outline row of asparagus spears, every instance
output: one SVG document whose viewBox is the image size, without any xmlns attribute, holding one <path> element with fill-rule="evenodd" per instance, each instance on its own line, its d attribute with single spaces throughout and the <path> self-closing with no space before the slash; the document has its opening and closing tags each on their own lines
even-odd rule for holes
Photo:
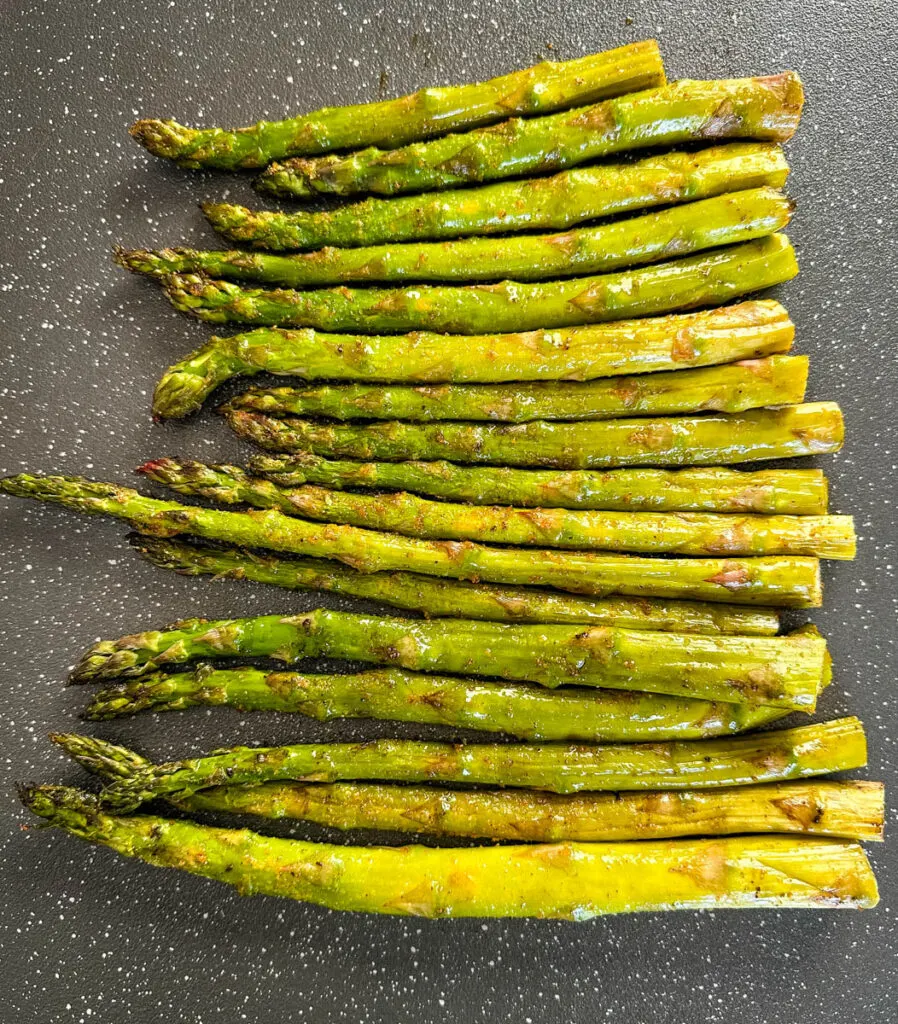
<svg viewBox="0 0 898 1024">
<path fill-rule="evenodd" d="M 94 645 L 73 669 L 72 682 L 103 683 L 83 712 L 90 721 L 216 705 L 326 719 L 372 718 L 504 734 L 524 743 L 453 743 L 400 740 L 234 748 L 158 765 L 127 748 L 78 734 L 54 734 L 54 743 L 103 782 L 96 796 L 58 785 L 22 788 L 23 803 L 50 824 L 133 857 L 231 883 L 239 892 L 284 895 L 342 909 L 436 916 L 590 917 L 609 912 L 711 906 L 874 906 L 877 884 L 858 841 L 882 838 L 883 792 L 879 783 L 822 781 L 818 776 L 866 764 L 864 729 L 852 718 L 752 734 L 795 711 L 812 712 L 833 674 L 825 639 L 810 625 L 780 636 L 777 608 L 820 604 L 820 559 L 854 557 L 852 518 L 828 514 L 827 480 L 818 469 L 731 469 L 728 465 L 838 451 L 844 435 L 839 408 L 805 401 L 808 359 L 790 354 L 795 328 L 779 303 L 742 297 L 795 276 L 783 143 L 796 131 L 804 95 L 795 73 L 732 81 L 667 83 L 656 43 L 649 41 L 568 62 L 546 63 L 492 80 L 224 131 L 143 119 L 131 131 L 151 151 L 189 168 L 260 169 L 259 191 L 297 199 L 370 193 L 375 197 L 320 211 L 262 211 L 220 202 L 202 206 L 214 229 L 245 250 L 115 250 L 120 265 L 158 280 L 174 308 L 211 323 L 247 324 L 256 329 L 211 340 L 166 371 L 153 398 L 157 418 L 184 418 L 229 378 L 272 372 L 312 384 L 245 391 L 219 409 L 236 433 L 267 451 L 242 467 L 157 458 L 139 468 L 153 483 L 230 508 L 188 505 L 81 478 L 23 474 L 0 481 L 2 491 L 128 522 L 143 558 L 177 572 L 351 595 L 425 618 L 326 611 L 213 621 L 196 619 Z M 327 846 L 134 812 L 158 797 L 180 810 L 299 819 L 333 827 L 513 841 L 524 845 L 448 849 Z M 321 656 L 371 664 L 364 672 L 319 674 L 215 661 L 234 657 L 296 662 Z M 581 164 L 656 146 L 690 147 L 656 156 Z"/>
</svg>

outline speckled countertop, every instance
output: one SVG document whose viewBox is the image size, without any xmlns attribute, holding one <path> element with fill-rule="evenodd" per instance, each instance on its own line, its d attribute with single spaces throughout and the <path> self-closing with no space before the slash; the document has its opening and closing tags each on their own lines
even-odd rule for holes
<svg viewBox="0 0 898 1024">
<path fill-rule="evenodd" d="M 858 713 L 868 726 L 872 764 L 863 775 L 896 784 L 896 558 L 895 343 L 894 192 L 896 87 L 891 5 L 879 0 L 849 3 L 534 2 L 470 0 L 357 2 L 113 0 L 3 4 L 0 280 L 4 308 L 0 356 L 0 471 L 70 472 L 126 482 L 138 462 L 166 453 L 222 461 L 244 453 L 209 412 L 184 426 L 153 426 L 147 407 L 159 370 L 199 342 L 208 330 L 175 315 L 153 287 L 112 267 L 108 252 L 115 241 L 152 246 L 214 242 L 195 204 L 206 197 L 253 198 L 246 180 L 182 172 L 149 157 L 127 137 L 126 126 L 139 115 L 174 116 L 187 123 L 236 123 L 443 82 L 481 79 L 550 55 L 566 57 L 653 35 L 660 39 L 672 77 L 738 76 L 796 67 L 806 80 L 809 102 L 799 136 L 790 149 L 798 214 L 792 229 L 803 274 L 780 291 L 799 327 L 797 350 L 812 354 L 811 397 L 841 401 L 848 423 L 848 447 L 831 461 L 834 511 L 855 513 L 862 545 L 856 563 L 827 565 L 827 604 L 813 618 L 830 638 L 837 674 L 822 714 Z M 884 902 L 869 914 L 729 912 L 606 919 L 587 924 L 440 922 L 347 916 L 267 898 L 243 900 L 215 883 L 149 868 L 49 831 L 20 829 L 26 818 L 15 800 L 15 781 L 87 781 L 47 744 L 47 730 L 73 728 L 85 694 L 61 684 L 75 656 L 91 641 L 190 615 L 220 616 L 306 609 L 319 599 L 254 586 L 178 578 L 143 564 L 127 549 L 122 526 L 4 499 L 0 508 L 0 629 L 2 633 L 2 909 L 0 913 L 0 1022 L 41 1022 L 407 1022 L 742 1024 L 885 1024 L 894 1020 L 898 898 L 898 836 L 872 851 Z M 163 758 L 232 743 L 422 733 L 386 723 L 319 724 L 218 709 L 92 726 L 93 731 Z"/>
</svg>

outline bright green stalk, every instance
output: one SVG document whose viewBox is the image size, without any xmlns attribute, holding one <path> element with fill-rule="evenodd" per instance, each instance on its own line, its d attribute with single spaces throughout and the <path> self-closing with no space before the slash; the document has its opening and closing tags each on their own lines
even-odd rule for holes
<svg viewBox="0 0 898 1024">
<path fill-rule="evenodd" d="M 545 586 L 599 597 L 614 594 L 798 607 L 818 607 L 821 597 L 818 560 L 812 558 L 780 557 L 740 559 L 668 559 L 592 553 L 510 549 L 470 543 L 425 541 L 353 527 L 311 523 L 273 511 L 233 512 L 188 506 L 146 497 L 129 488 L 77 478 L 21 475 L 0 480 L 0 489 L 6 493 L 51 502 L 88 514 L 106 514 L 125 520 L 141 532 L 167 537 L 188 534 L 248 547 L 259 547 L 314 557 L 333 558 L 363 572 L 401 570 L 459 579 L 530 586 Z"/>
<path fill-rule="evenodd" d="M 389 419 L 419 421 L 461 420 L 499 422 L 525 422 L 533 420 L 595 420 L 637 415 L 665 415 L 712 411 L 733 413 L 766 406 L 802 403 L 805 395 L 808 367 L 807 356 L 774 356 L 759 360 L 748 360 L 722 366 L 574 382 L 418 386 L 347 384 L 299 388 L 251 389 L 231 399 L 220 411 L 232 409 L 261 412 L 270 415 L 323 416 L 342 420 L 363 419 Z"/>
<path fill-rule="evenodd" d="M 432 501 L 403 491 L 389 494 L 358 494 L 312 486 L 283 488 L 263 478 L 252 476 L 238 467 L 158 458 L 141 466 L 138 471 L 184 495 L 208 498 L 224 504 L 246 504 L 319 521 L 339 523 L 427 539 L 469 540 L 521 546 L 688 555 L 760 555 L 785 554 L 844 559 L 853 559 L 857 545 L 851 516 L 764 516 L 694 513 L 605 512 L 587 510 L 533 509 L 496 506 L 473 506 Z"/>
<path fill-rule="evenodd" d="M 365 462 L 326 459 L 305 453 L 291 456 L 260 455 L 249 460 L 250 470 L 285 488 L 315 483 L 333 489 L 405 490 L 448 501 L 544 508 L 575 508 L 617 511 L 669 511 L 819 515 L 828 511 L 828 484 L 821 470 L 766 470 L 746 471 L 716 467 L 667 470 L 640 468 L 605 471 L 576 470 L 559 471 L 461 465 L 445 461 Z"/>
<path fill-rule="evenodd" d="M 286 559 L 235 548 L 202 547 L 171 539 L 132 535 L 131 543 L 145 559 L 158 566 L 184 574 L 255 581 L 290 589 L 314 589 L 355 596 L 422 613 L 430 618 L 451 617 L 514 623 L 579 623 L 666 632 L 772 636 L 779 631 L 779 616 L 773 609 L 742 607 L 732 605 L 616 596 L 593 598 L 534 588 L 507 587 L 398 572 L 365 574 L 321 559 Z"/>
<path fill-rule="evenodd" d="M 387 421 L 358 424 L 338 424 L 292 418 L 278 418 L 232 409 L 225 412 L 227 421 L 237 434 L 270 451 L 301 452 L 330 457 L 392 461 L 442 459 L 464 463 L 568 469 L 726 464 L 829 453 L 840 449 L 845 434 L 841 411 L 836 403 L 812 403 L 734 414 L 710 414 L 664 418 L 640 418 L 570 422 L 535 421 L 512 425 L 457 422 L 419 423 Z"/>
<path fill-rule="evenodd" d="M 326 782 L 358 780 L 477 784 L 570 793 L 586 790 L 704 789 L 802 778 L 861 767 L 866 763 L 866 744 L 863 727 L 855 717 L 790 729 L 714 739 L 607 745 L 460 744 L 386 739 L 359 743 L 303 744 L 279 747 L 238 747 L 216 751 L 207 756 L 148 766 L 114 780 L 101 794 L 102 803 L 111 809 L 129 810 L 158 797 L 180 800 L 211 786 L 257 784 L 271 781 Z M 70 750 L 92 743 L 91 737 L 51 736 Z"/>
<path fill-rule="evenodd" d="M 231 170 L 257 168 L 284 157 L 371 146 L 390 147 L 450 132 L 486 125 L 516 115 L 543 114 L 637 90 L 653 88 L 666 82 L 657 41 L 648 40 L 564 62 L 546 62 L 480 83 L 458 86 L 426 88 L 400 98 L 340 107 L 326 107 L 304 115 L 232 130 L 218 128 L 190 129 L 170 120 L 144 119 L 133 124 L 130 134 L 155 155 L 176 161 L 181 167 Z"/>
<path fill-rule="evenodd" d="M 233 885 L 240 894 L 267 894 L 301 900 L 340 910 L 431 917 L 514 917 L 559 918 L 581 921 L 598 915 L 643 910 L 755 907 L 870 908 L 879 901 L 875 878 L 861 846 L 841 840 L 775 836 L 627 843 L 492 846 L 461 849 L 353 847 L 265 837 L 247 830 L 224 829 L 152 816 L 113 816 L 101 810 L 95 798 L 69 788 L 44 786 L 22 790 L 24 806 L 51 824 L 86 840 L 160 867 L 172 867 Z"/>
<path fill-rule="evenodd" d="M 188 619 L 162 631 L 151 631 L 97 644 L 85 653 L 71 675 L 76 683 L 143 675 L 161 668 L 224 655 L 270 657 L 292 663 L 306 657 L 334 657 L 447 674 L 467 674 L 538 683 L 547 687 L 575 684 L 811 711 L 827 670 L 826 640 L 806 633 L 770 638 L 643 632 L 611 627 L 501 624 L 469 620 L 409 620 L 318 610 L 294 616 L 275 615 L 216 621 Z"/>
<path fill-rule="evenodd" d="M 194 672 L 154 674 L 96 693 L 83 715 L 89 720 L 106 720 L 145 711 L 172 711 L 204 706 L 227 706 L 244 712 L 269 711 L 296 713 L 322 721 L 344 718 L 367 718 L 439 725 L 502 733 L 531 741 L 640 741 L 698 738 L 741 732 L 783 717 L 788 712 L 772 708 L 656 696 L 635 692 L 564 688 L 555 694 L 523 683 L 500 683 L 448 676 L 411 673 L 395 669 L 376 670 L 350 675 L 313 675 L 284 672 L 271 673 L 248 667 L 218 670 L 203 665 Z"/>
<path fill-rule="evenodd" d="M 326 246 L 349 247 L 501 233 L 523 230 L 564 230 L 581 222 L 651 207 L 707 198 L 714 195 L 760 187 L 783 188 L 789 169 L 781 147 L 768 143 L 736 142 L 688 153 L 677 152 L 654 155 L 633 163 L 603 164 L 564 171 L 553 176 L 490 184 L 445 192 L 380 199 L 374 198 L 318 212 L 253 210 L 227 203 L 206 203 L 201 205 L 212 226 L 232 242 L 268 250 L 315 250 Z M 272 165 L 256 182 L 262 191 L 291 196 L 297 180 L 288 165 Z"/>
<path fill-rule="evenodd" d="M 787 281 L 799 272 L 794 252 L 785 234 L 776 235 L 646 267 L 592 276 L 533 283 L 511 281 L 472 285 L 409 285 L 397 288 L 339 288 L 305 291 L 252 288 L 195 274 L 173 274 L 163 279 L 165 292 L 175 309 L 207 322 L 304 327 L 372 333 L 422 330 L 466 334 L 488 331 L 516 332 L 578 325 L 665 313 L 675 310 L 713 305 Z"/>
<path fill-rule="evenodd" d="M 158 417 L 182 417 L 197 409 L 214 388 L 234 376 L 267 372 L 306 379 L 403 383 L 482 383 L 531 381 L 586 380 L 628 373 L 642 373 L 718 364 L 789 351 L 795 330 L 783 306 L 771 301 L 751 301 L 719 309 L 643 320 L 522 334 L 455 337 L 423 332 L 402 336 L 353 336 L 320 334 L 308 329 L 296 331 L 263 329 L 227 337 L 215 337 L 166 371 L 155 392 L 153 410 Z"/>
<path fill-rule="evenodd" d="M 312 253 L 288 255 L 183 249 L 116 251 L 116 260 L 127 269 L 154 277 L 199 273 L 229 280 L 257 282 L 292 288 L 320 287 L 345 283 L 424 281 L 477 282 L 508 278 L 527 281 L 586 274 L 598 274 L 767 236 L 789 224 L 794 205 L 777 190 L 762 188 L 719 196 L 662 211 L 598 226 L 577 228 L 555 235 L 520 235 L 508 238 L 467 238 L 453 241 L 394 244 L 348 249 L 325 248 Z"/>
<path fill-rule="evenodd" d="M 748 833 L 794 833 L 871 841 L 883 840 L 884 792 L 881 783 L 816 781 L 762 785 L 705 791 L 665 791 L 650 793 L 609 793 L 559 794 L 522 790 L 460 790 L 367 783 L 306 784 L 286 782 L 247 786 L 214 787 L 196 794 L 186 802 L 189 810 L 247 814 L 311 821 L 324 826 L 343 829 L 373 829 L 442 836 L 446 835 L 537 842 L 579 841 L 584 842 L 641 840 Z"/>
<path fill-rule="evenodd" d="M 303 198 L 323 193 L 345 195 L 368 192 L 390 195 L 402 192 L 432 190 L 511 177 L 541 175 L 630 150 L 681 145 L 688 142 L 743 138 L 781 142 L 790 138 L 798 126 L 803 102 L 802 82 L 793 71 L 767 77 L 714 81 L 680 81 L 652 90 L 621 96 L 587 107 L 529 120 L 512 119 L 496 126 L 385 151 L 373 148 L 350 154 L 308 159 L 294 159 L 274 171 L 283 182 L 285 170 L 289 172 L 291 196 Z"/>
</svg>

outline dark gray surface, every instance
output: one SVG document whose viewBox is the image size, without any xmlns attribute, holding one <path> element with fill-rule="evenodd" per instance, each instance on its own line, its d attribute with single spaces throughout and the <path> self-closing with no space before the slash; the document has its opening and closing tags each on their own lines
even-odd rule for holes
<svg viewBox="0 0 898 1024">
<path fill-rule="evenodd" d="M 391 2 L 89 2 L 4 3 L 2 254 L 5 325 L 2 347 L 0 471 L 72 472 L 127 482 L 132 466 L 153 455 L 180 453 L 208 459 L 237 458 L 241 449 L 208 412 L 187 426 L 152 426 L 148 397 L 161 368 L 201 341 L 207 329 L 175 316 L 152 287 L 111 267 L 107 253 L 113 242 L 152 245 L 212 242 L 194 203 L 203 197 L 253 195 L 243 179 L 192 175 L 151 159 L 126 137 L 136 115 L 172 115 L 188 123 L 236 123 L 336 101 L 355 101 L 433 83 L 484 78 L 552 54 L 565 57 L 656 34 L 673 77 L 734 76 L 796 67 L 806 80 L 809 102 L 800 135 L 790 148 L 799 213 L 791 231 L 804 269 L 781 293 L 799 327 L 798 349 L 812 355 L 811 396 L 841 401 L 848 420 L 848 448 L 826 464 L 833 476 L 833 508 L 857 515 L 862 552 L 856 563 L 827 566 L 827 606 L 813 617 L 831 639 L 837 677 L 821 713 L 859 713 L 870 731 L 871 763 L 864 776 L 895 782 L 895 373 L 894 182 L 895 47 L 891 4 L 775 4 Z M 126 549 L 121 526 L 4 500 L 0 600 L 4 628 L 2 717 L 3 905 L 0 926 L 0 1020 L 20 1022 L 390 1021 L 591 1022 L 881 1024 L 893 1021 L 898 867 L 895 844 L 871 849 L 884 901 L 871 913 L 707 913 L 608 919 L 587 924 L 443 922 L 344 916 L 272 899 L 241 900 L 218 884 L 151 869 L 51 832 L 19 829 L 26 817 L 14 799 L 15 780 L 87 781 L 48 746 L 47 730 L 75 728 L 85 693 L 60 685 L 74 657 L 91 641 L 193 614 L 212 616 L 298 610 L 319 602 L 266 588 L 181 579 L 142 564 Z M 223 710 L 144 718 L 91 728 L 162 757 L 229 743 L 414 732 L 386 726 L 322 726 Z"/>
</svg>

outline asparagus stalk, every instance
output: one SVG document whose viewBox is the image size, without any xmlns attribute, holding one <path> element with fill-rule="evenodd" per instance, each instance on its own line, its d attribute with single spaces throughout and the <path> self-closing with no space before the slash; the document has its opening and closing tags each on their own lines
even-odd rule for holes
<svg viewBox="0 0 898 1024">
<path fill-rule="evenodd" d="M 637 269 L 555 281 L 530 283 L 514 281 L 464 286 L 440 285 L 410 285 L 400 288 L 339 288 L 305 291 L 251 288 L 197 274 L 173 274 L 163 279 L 165 292 L 175 309 L 207 322 L 310 327 L 321 330 L 346 330 L 373 333 L 423 330 L 467 334 L 490 331 L 517 332 L 655 315 L 679 309 L 717 304 L 791 279 L 798 271 L 794 250 L 785 235 L 776 234 L 713 251 Z"/>
<path fill-rule="evenodd" d="M 610 324 L 522 334 L 454 337 L 421 332 L 405 336 L 374 337 L 319 334 L 311 330 L 291 331 L 263 329 L 227 337 L 215 337 L 166 372 L 155 391 L 154 412 L 159 417 L 182 417 L 197 409 L 214 388 L 234 376 L 265 372 L 310 379 L 404 382 L 409 383 L 480 383 L 559 380 L 587 380 L 626 373 L 643 373 L 724 363 L 789 351 L 795 330 L 784 308 L 774 301 L 751 301 L 720 309 Z"/>
<path fill-rule="evenodd" d="M 130 134 L 155 155 L 173 160 L 183 167 L 229 170 L 257 168 L 284 157 L 371 146 L 397 146 L 448 132 L 481 126 L 516 115 L 544 114 L 665 83 L 665 76 L 658 45 L 653 39 L 564 62 L 546 62 L 480 83 L 450 87 L 426 88 L 396 99 L 339 107 L 326 107 L 304 115 L 232 130 L 187 128 L 171 120 L 142 119 L 132 126 Z"/>
<path fill-rule="evenodd" d="M 339 910 L 431 917 L 515 917 L 560 918 L 581 921 L 601 914 L 668 909 L 743 907 L 869 908 L 878 902 L 877 884 L 862 848 L 855 843 L 823 838 L 772 836 L 631 843 L 559 844 L 544 846 L 498 846 L 461 849 L 349 847 L 267 837 L 245 830 L 225 829 L 151 816 L 113 816 L 100 809 L 96 798 L 70 788 L 45 786 L 24 789 L 20 795 L 26 807 L 55 827 L 156 866 L 171 867 L 231 884 L 242 894 L 267 894 L 302 900 Z"/>
<path fill-rule="evenodd" d="M 104 806 L 121 811 L 132 810 L 146 801 L 162 797 L 179 801 L 213 785 L 254 785 L 268 781 L 327 782 L 354 780 L 484 784 L 559 792 L 714 788 L 804 778 L 863 766 L 867 758 L 863 727 L 855 717 L 791 729 L 715 739 L 583 746 L 510 744 L 455 744 L 387 739 L 358 743 L 306 744 L 266 748 L 237 747 L 213 752 L 208 756 L 148 766 L 113 780 L 100 794 Z M 89 737 L 51 736 L 71 750 L 92 742 Z M 79 759 L 90 757 L 89 749 Z"/>
<path fill-rule="evenodd" d="M 837 452 L 843 443 L 844 425 L 840 409 L 836 403 L 810 403 L 751 411 L 735 415 L 717 414 L 645 419 L 641 418 L 570 422 L 535 421 L 512 425 L 457 422 L 421 423 L 387 421 L 358 424 L 337 424 L 292 418 L 275 418 L 236 409 L 225 410 L 226 419 L 237 434 L 270 451 L 303 452 L 321 456 L 392 461 L 442 459 L 465 463 L 568 469 L 725 464 Z"/>
<path fill-rule="evenodd" d="M 410 191 L 419 192 L 505 178 L 546 174 L 629 150 L 680 145 L 688 142 L 740 138 L 781 142 L 790 138 L 797 128 L 803 102 L 802 82 L 793 71 L 767 77 L 714 81 L 680 81 L 652 90 L 621 96 L 595 105 L 529 120 L 512 119 L 496 126 L 385 151 L 373 148 L 350 154 L 308 159 L 293 159 L 275 171 L 283 182 L 285 168 L 289 175 L 292 197 L 307 198 L 323 193 L 345 196 L 365 192 L 389 195 Z"/>
<path fill-rule="evenodd" d="M 609 378 L 583 382 L 548 382 L 481 385 L 407 385 L 331 384 L 302 388 L 251 389 L 231 399 L 223 408 L 265 413 L 269 415 L 323 416 L 342 420 L 363 419 L 390 419 L 420 421 L 459 420 L 501 422 L 525 422 L 533 420 L 593 420 L 638 415 L 664 415 L 710 411 L 734 413 L 765 406 L 800 403 L 804 400 L 808 369 L 807 356 L 774 356 L 759 360 L 747 360 L 723 366 Z"/>
<path fill-rule="evenodd" d="M 203 665 L 194 672 L 155 674 L 96 693 L 83 716 L 96 722 L 146 711 L 175 711 L 194 707 L 227 706 L 246 712 L 271 711 L 299 714 L 322 721 L 343 718 L 368 718 L 438 725 L 502 733 L 532 741 L 643 741 L 697 738 L 740 732 L 783 717 L 786 712 L 772 708 L 656 696 L 624 691 L 589 691 L 566 688 L 552 695 L 535 686 L 518 683 L 508 684 L 384 669 L 349 675 L 313 675 L 283 672 L 272 673 L 246 667 L 216 670 Z"/>
<path fill-rule="evenodd" d="M 502 624 L 469 620 L 421 621 L 318 610 L 295 616 L 273 615 L 231 620 L 184 620 L 163 631 L 151 631 L 96 644 L 83 656 L 71 675 L 74 683 L 143 675 L 161 668 L 221 655 L 266 656 L 289 662 L 315 656 L 342 658 L 439 673 L 467 674 L 538 683 L 549 688 L 567 684 L 601 687 L 811 711 L 827 671 L 826 641 L 817 635 L 798 634 L 772 638 L 643 632 L 611 627 Z"/>
<path fill-rule="evenodd" d="M 316 589 L 369 599 L 436 618 L 451 617 L 506 622 L 584 623 L 665 632 L 771 636 L 779 631 L 779 618 L 775 610 L 732 605 L 614 596 L 597 599 L 532 588 L 512 587 L 440 579 L 404 572 L 366 574 L 318 559 L 285 559 L 235 548 L 202 547 L 171 539 L 133 535 L 130 542 L 148 562 L 187 575 L 201 575 L 254 581 L 290 589 Z"/>
<path fill-rule="evenodd" d="M 129 488 L 72 477 L 44 477 L 22 474 L 0 480 L 0 489 L 6 493 L 51 502 L 88 514 L 106 514 L 125 520 L 141 532 L 164 537 L 188 534 L 248 547 L 258 547 L 322 558 L 333 558 L 363 572 L 402 570 L 458 579 L 517 585 L 553 586 L 560 590 L 601 597 L 613 594 L 798 607 L 818 607 L 821 597 L 819 562 L 814 558 L 780 557 L 740 559 L 672 559 L 544 550 L 520 550 L 461 542 L 425 541 L 353 527 L 311 523 L 270 510 L 245 513 L 193 507 L 146 497 Z"/>
<path fill-rule="evenodd" d="M 665 791 L 650 793 L 597 793 L 561 795 L 527 790 L 459 790 L 366 783 L 307 784 L 299 783 L 267 783 L 257 786 L 215 787 L 196 794 L 187 801 L 190 810 L 252 814 L 270 818 L 293 818 L 341 829 L 375 829 L 433 835 L 538 842 L 578 841 L 583 842 L 640 840 L 748 833 L 793 833 L 872 841 L 881 841 L 884 797 L 881 783 L 816 781 L 765 785 L 706 791 Z"/>
<path fill-rule="evenodd" d="M 351 249 L 326 248 L 306 254 L 280 255 L 240 251 L 199 251 L 191 249 L 141 250 L 116 250 L 115 259 L 127 269 L 154 277 L 200 273 L 229 280 L 258 282 L 292 288 L 320 287 L 344 283 L 423 281 L 474 282 L 507 278 L 528 281 L 582 274 L 598 274 L 767 236 L 789 224 L 794 206 L 782 193 L 767 187 L 722 195 L 670 209 L 597 226 L 573 229 L 557 235 L 520 235 L 508 238 L 467 238 L 453 241 L 389 244 Z"/>
<path fill-rule="evenodd" d="M 314 486 L 283 488 L 263 478 L 252 476 L 238 467 L 159 458 L 141 466 L 138 471 L 184 495 L 208 498 L 224 504 L 246 504 L 315 520 L 381 530 L 427 539 L 473 540 L 511 545 L 689 555 L 805 555 L 824 558 L 853 559 L 856 545 L 852 516 L 764 516 L 691 513 L 611 512 L 478 506 L 433 501 L 405 492 L 372 495 L 336 491 Z"/>
<path fill-rule="evenodd" d="M 291 456 L 260 455 L 249 460 L 250 470 L 284 487 L 318 484 L 334 489 L 353 488 L 387 490 L 405 490 L 444 500 L 527 507 L 642 511 L 792 514 L 822 515 L 828 509 L 827 477 L 819 470 L 759 470 L 751 472 L 715 467 L 668 470 L 644 468 L 597 471 L 583 470 L 555 471 L 461 465 L 446 461 L 360 462 L 327 459 L 305 453 Z"/>
<path fill-rule="evenodd" d="M 602 164 L 560 172 L 552 177 L 500 182 L 453 191 L 382 199 L 372 198 L 321 212 L 252 210 L 228 203 L 202 203 L 202 208 L 213 227 L 232 242 L 270 250 L 318 249 L 327 246 L 349 247 L 511 232 L 518 230 L 562 230 L 588 220 L 660 205 L 703 199 L 713 195 L 766 186 L 780 189 L 785 183 L 789 169 L 782 150 L 776 143 L 735 142 L 691 152 L 674 152 L 651 156 L 632 163 Z M 297 181 L 289 165 L 272 165 L 256 182 L 261 191 L 292 197 Z M 304 190 L 301 175 L 298 184 L 301 196 Z"/>
</svg>

